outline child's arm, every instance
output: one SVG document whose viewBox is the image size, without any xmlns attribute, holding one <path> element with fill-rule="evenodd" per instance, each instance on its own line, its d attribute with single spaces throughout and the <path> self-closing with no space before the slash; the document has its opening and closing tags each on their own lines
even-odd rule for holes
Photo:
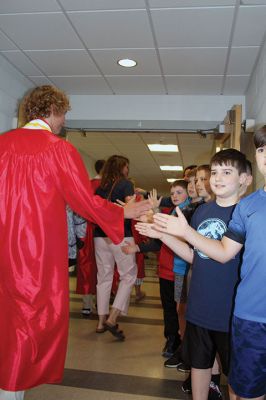
<svg viewBox="0 0 266 400">
<path fill-rule="evenodd" d="M 187 262 L 191 264 L 193 262 L 194 254 L 193 249 L 190 248 L 188 244 L 184 242 L 181 238 L 179 239 L 175 237 L 170 234 L 160 232 L 154 229 L 154 225 L 146 223 L 137 223 L 135 227 L 142 235 L 150 237 L 159 239 L 165 244 L 176 254 L 181 258 Z M 165 215 L 164 213 L 159 215 Z M 177 217 L 172 217 L 175 218 Z"/>
<path fill-rule="evenodd" d="M 178 218 L 169 215 L 163 214 L 154 214 L 154 229 L 172 235 L 176 236 L 181 237 L 209 257 L 219 262 L 224 263 L 228 261 L 234 257 L 241 249 L 243 245 L 242 244 L 230 239 L 227 237 L 223 237 L 222 241 L 210 239 L 201 235 L 191 227 L 190 227 L 181 211 L 176 206 L 176 210 Z M 184 257 L 178 253 L 183 259 Z"/>
<path fill-rule="evenodd" d="M 141 242 L 137 244 L 131 242 L 125 241 L 126 244 L 122 246 L 121 247 L 122 252 L 128 255 L 129 254 L 133 254 L 139 252 L 143 253 L 160 251 L 161 246 L 162 242 L 157 239 L 153 239 L 148 242 Z"/>
</svg>

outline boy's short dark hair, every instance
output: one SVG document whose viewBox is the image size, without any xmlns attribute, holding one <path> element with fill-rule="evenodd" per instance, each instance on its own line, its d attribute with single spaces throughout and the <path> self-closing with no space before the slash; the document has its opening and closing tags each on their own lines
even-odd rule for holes
<svg viewBox="0 0 266 400">
<path fill-rule="evenodd" d="M 241 152 L 235 149 L 231 148 L 223 150 L 222 150 L 216 153 L 211 159 L 210 164 L 211 166 L 216 165 L 230 165 L 235 167 L 238 171 L 239 175 L 246 172 L 247 170 L 246 156 Z"/>
<path fill-rule="evenodd" d="M 191 170 L 196 168 L 198 166 L 196 165 L 191 165 L 187 166 L 184 170 L 183 175 L 185 174 L 186 170 Z"/>
<path fill-rule="evenodd" d="M 211 173 L 211 169 L 209 164 L 203 164 L 201 165 L 196 168 L 196 172 L 199 171 L 203 170 L 204 171 L 209 173 L 209 174 Z"/>
<path fill-rule="evenodd" d="M 266 145 L 266 125 L 264 125 L 254 133 L 254 137 L 253 137 L 255 148 L 257 149 Z"/>
<path fill-rule="evenodd" d="M 97 173 L 98 174 L 100 173 L 106 161 L 102 159 L 98 160 L 97 160 L 94 165 L 95 170 Z"/>
<path fill-rule="evenodd" d="M 188 182 L 182 179 L 178 179 L 180 180 L 175 180 L 175 181 L 171 183 L 170 188 L 170 189 L 174 187 L 179 186 L 186 190 L 187 190 Z"/>
</svg>

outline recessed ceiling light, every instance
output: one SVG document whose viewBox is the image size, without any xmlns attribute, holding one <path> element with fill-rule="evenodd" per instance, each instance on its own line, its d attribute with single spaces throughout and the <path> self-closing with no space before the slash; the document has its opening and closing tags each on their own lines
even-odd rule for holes
<svg viewBox="0 0 266 400">
<path fill-rule="evenodd" d="M 163 144 L 148 144 L 147 146 L 149 147 L 150 151 L 159 152 L 178 152 L 178 147 L 177 145 L 169 144 L 161 145 Z"/>
<path fill-rule="evenodd" d="M 177 180 L 178 179 L 172 178 L 167 178 L 167 182 L 171 183 Z"/>
<path fill-rule="evenodd" d="M 129 59 L 121 59 L 116 62 L 121 66 L 126 67 L 128 68 L 133 67 L 137 65 L 137 62 L 135 60 Z"/>
<path fill-rule="evenodd" d="M 160 166 L 160 169 L 164 171 L 183 171 L 183 167 L 181 166 Z"/>
</svg>

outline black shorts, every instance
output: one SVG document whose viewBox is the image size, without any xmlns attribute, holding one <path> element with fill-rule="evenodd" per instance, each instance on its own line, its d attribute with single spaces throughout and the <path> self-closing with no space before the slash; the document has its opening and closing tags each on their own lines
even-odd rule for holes
<svg viewBox="0 0 266 400">
<path fill-rule="evenodd" d="M 182 344 L 182 357 L 186 364 L 190 365 L 192 368 L 201 369 L 207 369 L 212 368 L 215 359 L 216 353 L 218 353 L 223 372 L 227 377 L 229 369 L 229 333 L 225 332 L 210 330 L 196 325 L 187 321 L 185 333 Z"/>
</svg>

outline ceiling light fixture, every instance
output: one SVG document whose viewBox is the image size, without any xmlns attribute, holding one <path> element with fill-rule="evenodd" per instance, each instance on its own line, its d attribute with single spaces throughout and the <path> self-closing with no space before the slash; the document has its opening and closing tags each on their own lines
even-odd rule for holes
<svg viewBox="0 0 266 400">
<path fill-rule="evenodd" d="M 121 59 L 116 62 L 120 65 L 120 66 L 128 68 L 134 67 L 138 64 L 137 63 L 135 60 L 129 59 Z"/>
<path fill-rule="evenodd" d="M 164 171 L 183 171 L 183 167 L 181 166 L 160 166 L 160 169 Z"/>
<path fill-rule="evenodd" d="M 159 152 L 179 152 L 178 147 L 177 145 L 169 144 L 164 145 L 160 144 L 147 144 L 148 147 L 150 151 Z"/>
<path fill-rule="evenodd" d="M 178 179 L 172 178 L 167 178 L 167 182 L 171 183 L 176 181 Z"/>
</svg>

